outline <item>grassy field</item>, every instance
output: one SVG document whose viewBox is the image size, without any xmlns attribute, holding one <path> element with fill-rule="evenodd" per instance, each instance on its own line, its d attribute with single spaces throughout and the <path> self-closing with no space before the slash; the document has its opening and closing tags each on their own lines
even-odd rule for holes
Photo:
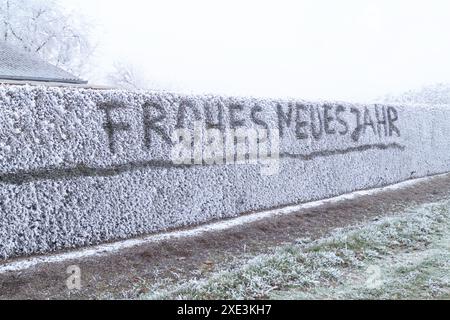
<svg viewBox="0 0 450 320">
<path fill-rule="evenodd" d="M 268 253 L 242 259 L 186 282 L 167 285 L 162 282 L 158 285 L 149 288 L 150 294 L 143 295 L 142 299 L 333 299 L 450 299 L 450 200 L 409 208 L 403 212 L 362 225 L 335 230 L 327 236 L 318 240 L 299 239 L 293 243 L 270 249 Z"/>
</svg>

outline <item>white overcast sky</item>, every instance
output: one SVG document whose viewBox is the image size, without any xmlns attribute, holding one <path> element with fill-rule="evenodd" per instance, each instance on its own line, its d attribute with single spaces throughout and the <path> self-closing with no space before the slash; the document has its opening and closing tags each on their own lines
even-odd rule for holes
<svg viewBox="0 0 450 320">
<path fill-rule="evenodd" d="M 97 26 L 95 37 L 99 44 L 97 67 L 106 71 L 114 61 L 127 60 L 138 66 L 152 81 L 188 92 L 281 97 L 295 97 L 309 99 L 364 100 L 440 82 L 450 83 L 450 0 L 338 0 L 271 1 L 231 0 L 60 0 L 69 8 L 75 8 L 90 18 Z"/>
</svg>

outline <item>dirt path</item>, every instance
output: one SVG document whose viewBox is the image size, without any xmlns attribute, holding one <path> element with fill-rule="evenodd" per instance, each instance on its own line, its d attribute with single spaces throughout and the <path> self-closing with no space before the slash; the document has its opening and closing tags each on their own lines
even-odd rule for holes
<svg viewBox="0 0 450 320">
<path fill-rule="evenodd" d="M 227 230 L 180 239 L 163 241 L 158 243 L 149 243 L 100 257 L 93 257 L 38 265 L 32 268 L 18 272 L 8 272 L 0 274 L 0 299 L 37 299 L 132 298 L 143 293 L 151 284 L 166 279 L 189 279 L 214 270 L 215 266 L 230 263 L 234 258 L 248 254 L 264 253 L 268 248 L 295 241 L 296 239 L 308 237 L 314 239 L 323 236 L 333 229 L 367 221 L 383 215 L 391 214 L 407 206 L 437 201 L 450 198 L 450 175 L 438 176 L 403 188 L 355 198 L 334 203 L 327 203 L 319 207 L 305 209 L 295 213 L 250 223 Z M 81 268 L 82 289 L 78 291 L 69 291 L 66 286 L 67 274 L 67 266 L 77 265 Z"/>
</svg>

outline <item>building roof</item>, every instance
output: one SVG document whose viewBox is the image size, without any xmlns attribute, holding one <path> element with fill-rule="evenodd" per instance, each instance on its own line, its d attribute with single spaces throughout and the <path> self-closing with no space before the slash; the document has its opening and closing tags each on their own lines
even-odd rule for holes
<svg viewBox="0 0 450 320">
<path fill-rule="evenodd" d="M 25 81 L 58 83 L 75 84 L 86 84 L 87 81 L 82 80 L 71 74 L 47 62 L 36 56 L 26 52 L 12 45 L 0 42 L 0 80 Z"/>
</svg>

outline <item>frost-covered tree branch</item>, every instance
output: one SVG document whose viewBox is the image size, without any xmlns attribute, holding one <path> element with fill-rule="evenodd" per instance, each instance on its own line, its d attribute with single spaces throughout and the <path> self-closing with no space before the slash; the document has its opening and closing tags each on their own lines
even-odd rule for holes
<svg viewBox="0 0 450 320">
<path fill-rule="evenodd" d="M 114 87 L 127 90 L 140 90 L 140 89 L 152 91 L 167 92 L 177 92 L 181 90 L 179 85 L 178 85 L 172 80 L 166 80 L 160 75 L 149 75 L 141 65 L 135 61 L 128 60 L 126 57 L 124 59 L 116 61 L 113 65 L 112 69 L 106 74 L 105 81 L 108 84 Z"/>
<path fill-rule="evenodd" d="M 118 88 L 130 90 L 149 89 L 149 83 L 146 79 L 144 75 L 132 64 L 127 62 L 116 62 L 113 67 L 113 71 L 107 76 L 107 81 L 109 84 Z"/>
<path fill-rule="evenodd" d="M 29 52 L 35 53 L 45 60 L 69 71 L 79 76 L 83 75 L 87 71 L 89 59 L 93 55 L 94 47 L 90 41 L 89 32 L 90 27 L 82 17 L 73 15 L 65 11 L 61 6 L 58 1 L 52 0 L 0 0 L 0 38 L 4 41 L 20 47 Z"/>
</svg>

